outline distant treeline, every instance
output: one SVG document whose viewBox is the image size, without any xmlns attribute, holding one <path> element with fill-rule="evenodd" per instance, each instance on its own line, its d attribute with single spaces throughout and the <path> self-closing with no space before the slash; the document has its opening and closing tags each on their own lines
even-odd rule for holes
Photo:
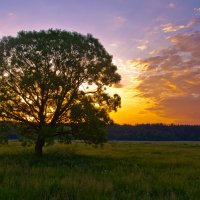
<svg viewBox="0 0 200 200">
<path fill-rule="evenodd" d="M 108 129 L 108 140 L 130 141 L 200 141 L 200 125 L 175 125 L 153 124 L 131 125 L 120 125 L 114 124 L 116 125 L 109 126 Z"/>
<path fill-rule="evenodd" d="M 177 125 L 151 124 L 129 125 L 121 125 L 116 124 L 108 126 L 108 140 L 129 141 L 200 141 L 200 125 Z M 19 135 L 15 129 L 11 127 L 8 132 L 9 138 L 10 139 L 19 139 Z M 3 132 L 2 131 L 0 127 L 0 137 L 4 136 Z"/>
</svg>

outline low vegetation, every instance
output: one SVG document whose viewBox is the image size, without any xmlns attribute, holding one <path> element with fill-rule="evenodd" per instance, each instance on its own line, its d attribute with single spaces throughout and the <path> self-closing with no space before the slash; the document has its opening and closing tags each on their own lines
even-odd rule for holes
<svg viewBox="0 0 200 200">
<path fill-rule="evenodd" d="M 103 199 L 107 200 L 118 199 L 136 199 L 140 200 L 151 199 L 171 199 L 169 200 L 178 199 L 184 200 L 193 199 L 199 199 L 200 193 L 200 143 L 177 143 L 125 142 L 116 142 L 109 143 L 100 148 L 94 148 L 88 145 L 81 143 L 74 143 L 67 145 L 57 144 L 44 148 L 44 156 L 41 158 L 33 155 L 33 147 L 22 147 L 20 143 L 10 141 L 8 145 L 0 145 L 0 199 L 11 200 L 35 199 L 40 200 L 51 199 L 57 200 L 68 199 L 72 200 L 76 199 L 87 200 Z"/>
</svg>

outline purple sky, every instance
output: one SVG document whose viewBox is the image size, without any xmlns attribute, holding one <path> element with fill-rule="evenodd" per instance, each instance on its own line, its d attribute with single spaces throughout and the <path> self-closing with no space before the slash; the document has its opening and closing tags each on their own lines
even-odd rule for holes
<svg viewBox="0 0 200 200">
<path fill-rule="evenodd" d="M 141 66 L 139 70 L 137 65 L 145 65 L 149 60 L 148 58 L 157 54 L 162 50 L 174 45 L 181 45 L 178 43 L 174 44 L 171 38 L 177 35 L 191 34 L 200 29 L 200 0 L 0 0 L 0 37 L 7 35 L 14 35 L 21 30 L 36 30 L 52 28 L 64 29 L 70 31 L 76 31 L 84 34 L 89 33 L 100 40 L 109 53 L 113 55 L 114 61 L 117 65 L 122 76 L 122 83 L 123 87 L 113 90 L 122 95 L 122 108 L 118 113 L 113 115 L 117 122 L 122 123 L 164 122 L 168 123 L 173 122 L 182 123 L 186 123 L 189 118 L 182 119 L 180 115 L 176 115 L 167 111 L 159 103 L 158 93 L 163 89 L 167 89 L 163 86 L 159 91 L 153 91 L 154 97 L 143 92 L 147 89 L 151 89 L 142 75 Z M 189 123 L 200 123 L 200 121 L 196 121 L 197 115 L 185 114 L 190 117 Z M 191 93 L 196 99 L 195 100 L 200 103 L 200 91 L 196 90 Z M 175 102 L 170 101 L 165 97 L 164 101 L 167 106 L 173 105 L 175 108 Z M 172 78 L 166 76 L 169 83 L 172 87 Z M 145 73 L 154 73 L 148 69 L 143 69 Z M 194 42 L 189 35 L 187 41 Z M 154 58 L 154 66 L 159 62 Z M 199 69 L 196 65 L 190 65 Z M 195 39 L 196 42 L 200 42 L 200 40 Z M 177 95 L 183 94 L 176 92 Z M 185 102 L 182 106 L 186 106 Z M 152 76 L 150 81 L 153 81 Z M 198 66 L 200 66 L 199 60 Z M 171 71 L 174 71 L 169 67 Z"/>
<path fill-rule="evenodd" d="M 60 0 L 0 0 L 1 4 L 0 9 L 0 35 L 15 34 L 20 30 L 35 30 L 51 28 L 59 28 L 84 33 L 91 33 L 96 37 L 105 45 L 109 52 L 116 57 L 130 59 L 141 54 L 136 48 L 141 42 L 140 40 L 151 37 L 152 42 L 158 42 L 159 39 L 162 39 L 162 35 L 156 34 L 154 29 L 162 24 L 171 23 L 180 24 L 192 19 L 198 13 L 194 11 L 194 8 L 200 8 L 200 0 L 139 0 Z"/>
</svg>

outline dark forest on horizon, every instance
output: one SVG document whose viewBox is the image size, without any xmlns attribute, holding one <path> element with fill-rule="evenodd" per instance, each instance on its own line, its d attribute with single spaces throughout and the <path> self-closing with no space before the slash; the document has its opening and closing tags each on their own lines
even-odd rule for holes
<svg viewBox="0 0 200 200">
<path fill-rule="evenodd" d="M 172 125 L 158 124 L 149 124 L 127 125 L 122 125 L 114 124 L 116 125 L 109 126 L 108 129 L 108 140 L 130 141 L 200 141 L 200 125 L 178 125 L 170 124 Z"/>
<path fill-rule="evenodd" d="M 107 127 L 108 133 L 108 141 L 200 141 L 200 125 L 178 125 L 172 124 L 168 125 L 164 124 L 142 124 L 132 125 L 126 124 L 122 125 L 116 124 L 112 124 L 114 125 L 110 125 Z M 8 132 L 8 138 L 12 140 L 13 139 L 18 139 L 21 137 L 20 136 L 15 129 L 11 127 Z M 0 130 L 0 137 L 4 137 L 4 133 Z"/>
</svg>

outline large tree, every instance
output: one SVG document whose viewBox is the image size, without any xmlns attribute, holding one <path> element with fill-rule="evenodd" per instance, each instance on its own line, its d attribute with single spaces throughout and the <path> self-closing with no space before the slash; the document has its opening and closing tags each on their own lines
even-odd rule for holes
<svg viewBox="0 0 200 200">
<path fill-rule="evenodd" d="M 0 120 L 13 122 L 21 127 L 23 135 L 36 141 L 35 148 L 35 153 L 42 156 L 42 148 L 46 141 L 55 137 L 61 136 L 68 141 L 72 139 L 80 139 L 86 142 L 96 144 L 100 144 L 106 141 L 105 125 L 111 122 L 108 113 L 117 109 L 120 105 L 120 97 L 116 94 L 112 96 L 106 92 L 106 87 L 112 86 L 120 81 L 120 75 L 116 72 L 117 68 L 112 62 L 112 56 L 108 54 L 102 45 L 91 35 L 82 35 L 78 33 L 51 29 L 46 31 L 31 31 L 27 32 L 23 31 L 19 32 L 16 37 L 3 37 L 0 41 Z"/>
</svg>

